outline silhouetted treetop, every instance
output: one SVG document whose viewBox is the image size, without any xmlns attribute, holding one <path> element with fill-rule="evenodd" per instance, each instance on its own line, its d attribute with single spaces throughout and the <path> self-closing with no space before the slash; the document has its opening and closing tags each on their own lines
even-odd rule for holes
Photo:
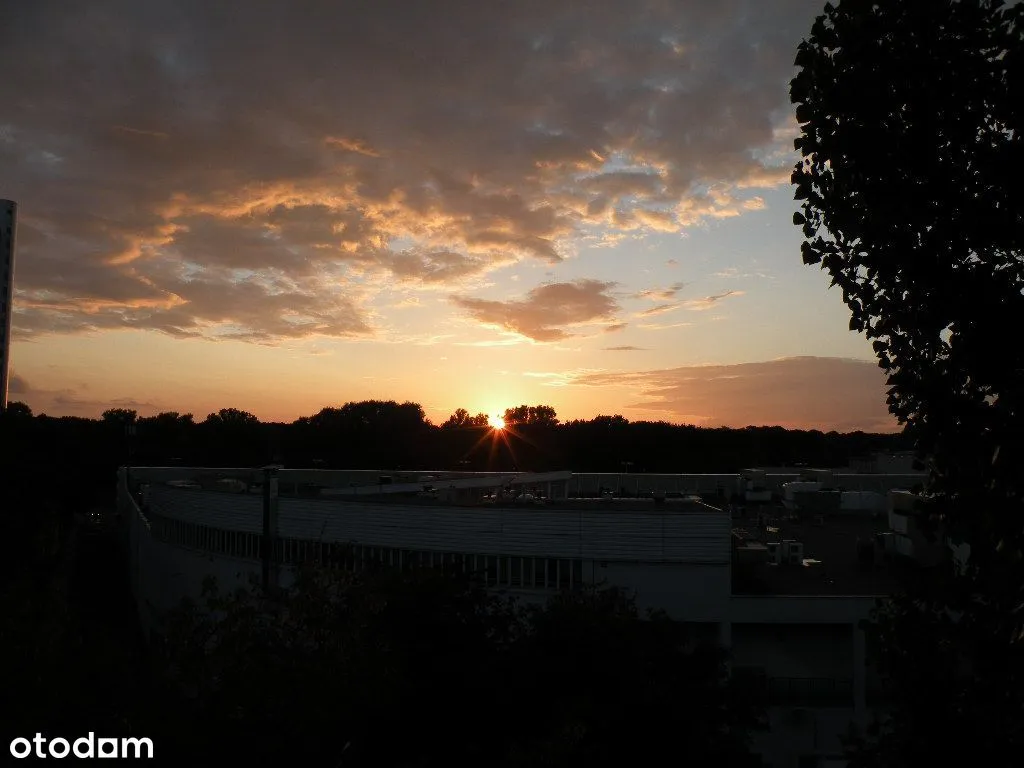
<svg viewBox="0 0 1024 768">
<path fill-rule="evenodd" d="M 26 404 L 19 401 L 9 401 L 4 411 L 0 412 L 0 417 L 5 416 L 9 418 L 27 418 L 32 417 L 32 409 Z"/>
<path fill-rule="evenodd" d="M 463 408 L 459 408 L 440 426 L 449 429 L 455 428 L 478 427 L 486 427 L 489 423 L 489 418 L 487 414 L 483 413 L 479 413 L 472 417 L 467 410 Z"/>
<path fill-rule="evenodd" d="M 260 423 L 258 418 L 253 414 L 246 411 L 233 408 L 220 409 L 217 413 L 210 413 L 203 422 L 208 425 L 219 426 L 248 426 Z"/>
<path fill-rule="evenodd" d="M 118 424 L 118 425 L 135 423 L 137 419 L 137 411 L 133 409 L 117 408 L 112 408 L 103 412 L 101 416 L 102 421 L 109 424 Z"/>
<path fill-rule="evenodd" d="M 545 405 L 532 406 L 522 405 L 517 407 L 505 409 L 503 420 L 506 425 L 530 425 L 553 426 L 558 423 L 557 414 L 553 407 Z"/>
</svg>

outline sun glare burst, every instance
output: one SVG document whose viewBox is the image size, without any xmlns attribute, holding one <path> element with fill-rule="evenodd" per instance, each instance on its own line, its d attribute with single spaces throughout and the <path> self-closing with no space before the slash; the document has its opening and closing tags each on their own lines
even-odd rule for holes
<svg viewBox="0 0 1024 768">
<path fill-rule="evenodd" d="M 504 429 L 505 425 L 504 419 L 499 416 L 495 415 L 490 415 L 488 418 L 488 422 L 490 427 L 496 430 L 500 430 Z"/>
</svg>

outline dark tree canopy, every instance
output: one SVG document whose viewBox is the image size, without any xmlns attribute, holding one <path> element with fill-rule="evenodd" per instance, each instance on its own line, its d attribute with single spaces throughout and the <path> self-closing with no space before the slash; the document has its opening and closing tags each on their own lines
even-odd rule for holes
<svg viewBox="0 0 1024 768">
<path fill-rule="evenodd" d="M 117 408 L 112 408 L 103 412 L 101 416 L 102 421 L 109 424 L 123 425 L 135 423 L 137 419 L 137 411 L 133 409 Z"/>
<path fill-rule="evenodd" d="M 728 679 L 722 651 L 699 642 L 685 625 L 658 616 L 642 621 L 631 598 L 613 589 L 560 594 L 544 606 L 524 608 L 487 592 L 468 577 L 426 569 L 400 571 L 386 567 L 356 573 L 312 566 L 300 572 L 295 586 L 268 602 L 255 593 L 219 594 L 211 582 L 206 606 L 186 603 L 169 618 L 164 669 L 172 670 L 173 690 L 196 692 L 195 715 L 206 728 L 190 735 L 216 745 L 229 733 L 251 750 L 244 757 L 270 762 L 302 756 L 304 764 L 359 766 L 483 765 L 504 768 L 552 765 L 616 766 L 655 763 L 668 757 L 697 765 L 751 765 L 750 735 L 760 727 L 762 701 L 744 681 Z M 257 737 L 266 731 L 275 734 L 271 744 Z M 204 744 L 189 745 L 200 754 Z"/>
<path fill-rule="evenodd" d="M 1017 175 L 1024 162 L 1021 128 L 1024 81 L 1022 40 L 1024 8 L 1005 9 L 997 0 L 905 0 L 883 3 L 850 0 L 826 8 L 799 49 L 791 94 L 803 132 L 794 145 L 803 155 L 792 176 L 803 211 L 793 218 L 804 229 L 803 259 L 828 271 L 852 312 L 851 327 L 872 339 L 881 365 L 890 374 L 889 409 L 913 428 L 922 448 L 935 462 L 937 491 L 983 487 L 991 482 L 1010 482 L 1019 463 L 1020 392 L 1024 389 L 1024 344 L 1007 342 L 1024 318 L 1024 194 Z M 985 534 L 996 542 L 1006 533 L 989 521 Z"/>
<path fill-rule="evenodd" d="M 459 428 L 486 427 L 489 423 L 489 418 L 487 414 L 483 413 L 479 413 L 472 417 L 467 410 L 463 408 L 458 408 L 452 414 L 441 426 L 448 429 Z"/>
<path fill-rule="evenodd" d="M 889 377 L 889 409 L 908 427 L 932 472 L 921 516 L 943 535 L 970 544 L 969 566 L 963 574 L 948 565 L 911 584 L 879 613 L 875 634 L 878 664 L 893 682 L 893 716 L 861 758 L 860 765 L 913 765 L 937 762 L 993 762 L 1024 744 L 1021 676 L 1024 672 L 1020 627 L 1024 590 L 1022 468 L 1024 345 L 1017 340 L 1024 314 L 1024 197 L 1018 176 L 1024 162 L 1021 134 L 1024 96 L 1024 6 L 992 0 L 846 0 L 826 7 L 798 51 L 791 94 L 802 129 L 794 147 L 804 155 L 791 177 L 802 209 L 793 218 L 804 234 L 803 261 L 828 271 L 851 311 L 851 330 L 865 332 Z M 921 684 L 944 669 L 942 685 Z M 953 747 L 940 733 L 956 733 Z"/>
<path fill-rule="evenodd" d="M 259 423 L 258 419 L 254 414 L 241 410 L 233 408 L 224 408 L 215 413 L 210 413 L 206 418 L 205 423 L 211 425 L 236 426 L 234 427 L 255 425 Z"/>
<path fill-rule="evenodd" d="M 0 416 L 6 415 L 11 418 L 23 418 L 32 416 L 32 409 L 26 404 L 19 401 L 10 401 L 4 410 L 0 411 Z"/>
<path fill-rule="evenodd" d="M 506 425 L 537 425 L 552 426 L 558 423 L 557 415 L 555 409 L 550 406 L 542 405 L 531 406 L 522 405 L 514 408 L 507 408 L 503 415 L 503 420 Z"/>
</svg>

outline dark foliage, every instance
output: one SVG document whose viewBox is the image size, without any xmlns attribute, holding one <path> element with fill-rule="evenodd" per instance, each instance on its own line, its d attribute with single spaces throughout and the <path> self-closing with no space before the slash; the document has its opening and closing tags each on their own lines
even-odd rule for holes
<svg viewBox="0 0 1024 768">
<path fill-rule="evenodd" d="M 851 311 L 851 327 L 872 339 L 881 366 L 889 373 L 889 408 L 909 429 L 932 471 L 928 498 L 919 513 L 939 534 L 970 545 L 969 568 L 961 575 L 948 567 L 907 588 L 907 596 L 884 607 L 875 628 L 880 665 L 890 674 L 896 706 L 891 719 L 859 756 L 862 765 L 913 765 L 960 759 L 994 764 L 1022 747 L 1024 661 L 1020 634 L 1024 612 L 1024 501 L 1022 497 L 1024 346 L 1014 340 L 1024 315 L 1024 201 L 1016 170 L 1024 165 L 1021 131 L 1024 99 L 1024 6 L 991 0 L 900 0 L 885 3 L 845 0 L 836 6 L 829 4 L 798 51 L 791 94 L 803 132 L 794 144 L 804 157 L 792 176 L 802 208 L 793 221 L 804 230 L 803 259 L 828 271 Z M 954 733 L 965 751 L 953 755 L 942 733 Z"/>
<path fill-rule="evenodd" d="M 612 766 L 627 761 L 654 761 L 671 755 L 700 764 L 742 765 L 749 760 L 748 737 L 759 724 L 759 702 L 727 677 L 721 652 L 692 643 L 684 626 L 661 617 L 642 622 L 632 602 L 616 590 L 594 591 L 554 598 L 548 606 L 523 610 L 490 595 L 464 578 L 425 569 L 402 574 L 387 568 L 359 574 L 308 568 L 289 592 L 266 600 L 251 592 L 222 597 L 212 586 L 207 606 L 187 606 L 173 618 L 168 637 L 168 665 L 181 692 L 194 695 L 194 710 L 215 742 L 223 729 L 246 735 L 240 742 L 255 746 L 248 759 L 299 759 L 310 764 L 418 766 L 446 765 L 523 766 L 582 764 Z M 272 732 L 273 741 L 257 737 Z"/>
</svg>

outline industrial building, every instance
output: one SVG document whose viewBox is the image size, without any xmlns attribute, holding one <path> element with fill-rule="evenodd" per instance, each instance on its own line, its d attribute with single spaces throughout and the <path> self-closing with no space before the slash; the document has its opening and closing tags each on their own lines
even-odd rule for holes
<svg viewBox="0 0 1024 768">
<path fill-rule="evenodd" d="M 660 609 L 730 649 L 734 671 L 761 679 L 769 698 L 771 731 L 757 735 L 756 747 L 770 766 L 841 765 L 842 739 L 851 723 L 865 724 L 880 695 L 880 684 L 867 665 L 861 621 L 894 584 L 894 569 L 925 550 L 912 536 L 907 492 L 891 487 L 908 478 L 861 475 L 871 487 L 884 488 L 880 510 L 875 491 L 844 491 L 872 495 L 843 502 L 840 490 L 800 487 L 800 493 L 840 493 L 839 504 L 802 511 L 785 487 L 788 482 L 829 484 L 832 480 L 785 479 L 767 501 L 744 501 L 745 493 L 783 479 L 753 470 L 739 475 L 592 475 L 573 473 L 431 473 L 337 472 L 326 470 L 220 470 L 173 468 L 121 469 L 120 505 L 131 550 L 132 582 L 144 627 L 149 627 L 184 596 L 198 597 L 204 578 L 211 575 L 228 588 L 244 585 L 263 568 L 273 583 L 286 587 L 296 564 L 310 559 L 352 569 L 373 561 L 399 568 L 446 565 L 476 574 L 492 589 L 525 600 L 541 600 L 558 591 L 605 584 L 631 591 L 640 609 Z"/>
</svg>

